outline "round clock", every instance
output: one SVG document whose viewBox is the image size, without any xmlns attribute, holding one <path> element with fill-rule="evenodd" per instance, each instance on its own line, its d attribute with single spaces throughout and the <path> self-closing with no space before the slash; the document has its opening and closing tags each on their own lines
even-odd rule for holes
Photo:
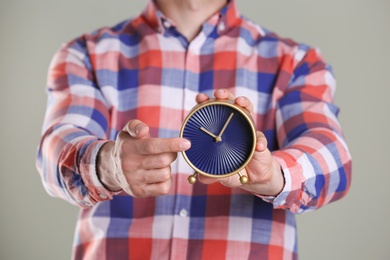
<svg viewBox="0 0 390 260">
<path fill-rule="evenodd" d="M 196 172 L 187 179 L 191 184 L 195 183 L 197 174 L 218 178 L 223 177 L 227 177 L 235 174 L 239 175 L 240 181 L 243 185 L 248 182 L 248 177 L 240 173 L 252 158 L 256 145 L 256 130 L 254 122 L 249 112 L 244 108 L 237 105 L 231 100 L 210 99 L 195 106 L 186 117 L 181 128 L 180 136 L 191 141 L 191 148 L 181 153 L 186 161 Z"/>
</svg>

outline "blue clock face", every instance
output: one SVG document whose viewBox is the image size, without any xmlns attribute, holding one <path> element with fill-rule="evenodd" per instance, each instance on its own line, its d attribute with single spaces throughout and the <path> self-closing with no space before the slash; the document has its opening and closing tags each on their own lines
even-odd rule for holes
<svg viewBox="0 0 390 260">
<path fill-rule="evenodd" d="M 191 112 L 184 123 L 181 134 L 185 138 L 189 139 L 192 143 L 191 148 L 183 153 L 187 161 L 197 172 L 215 177 L 223 175 L 232 175 L 243 169 L 249 161 L 253 154 L 256 141 L 256 133 L 253 123 L 247 114 L 241 109 L 230 103 L 224 102 L 210 102 L 210 104 L 203 105 Z"/>
</svg>

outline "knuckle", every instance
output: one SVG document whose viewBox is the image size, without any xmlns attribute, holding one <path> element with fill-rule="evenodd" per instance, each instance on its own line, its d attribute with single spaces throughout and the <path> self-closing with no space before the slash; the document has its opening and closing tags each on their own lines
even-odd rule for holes
<svg viewBox="0 0 390 260">
<path fill-rule="evenodd" d="M 146 197 L 146 192 L 143 186 L 139 187 L 141 186 L 137 186 L 135 187 L 134 187 L 131 189 L 134 197 L 138 198 L 142 198 Z"/>
<path fill-rule="evenodd" d="M 160 191 L 161 195 L 165 195 L 169 193 L 171 186 L 171 178 L 168 179 L 168 180 L 161 184 L 160 189 Z"/>
<path fill-rule="evenodd" d="M 168 181 L 171 177 L 171 171 L 170 167 L 166 167 L 168 168 L 164 168 L 162 171 L 161 178 L 162 176 L 162 181 Z"/>
<path fill-rule="evenodd" d="M 125 129 L 122 131 L 125 131 L 129 133 L 131 133 L 136 126 L 138 122 L 136 121 L 138 120 L 130 120 L 125 126 L 123 129 Z"/>
<path fill-rule="evenodd" d="M 222 184 L 225 185 L 229 185 L 229 178 L 227 177 L 223 178 L 222 178 L 218 181 Z"/>
<path fill-rule="evenodd" d="M 155 154 L 157 153 L 156 144 L 155 146 L 154 142 L 150 141 L 146 142 L 144 142 L 144 149 L 147 153 L 151 154 Z"/>
<path fill-rule="evenodd" d="M 166 185 L 162 185 L 161 190 L 161 195 L 167 195 L 168 194 L 170 190 L 170 186 L 169 186 L 165 184 Z"/>
<path fill-rule="evenodd" d="M 162 155 L 157 157 L 155 162 L 157 167 L 160 168 L 162 168 L 168 166 L 175 160 L 177 156 L 176 153 L 165 153 L 167 154 L 162 154 Z"/>
<path fill-rule="evenodd" d="M 159 156 L 155 158 L 155 163 L 157 168 L 159 168 L 163 167 L 168 164 L 169 164 L 168 162 L 168 158 L 165 156 Z"/>
</svg>

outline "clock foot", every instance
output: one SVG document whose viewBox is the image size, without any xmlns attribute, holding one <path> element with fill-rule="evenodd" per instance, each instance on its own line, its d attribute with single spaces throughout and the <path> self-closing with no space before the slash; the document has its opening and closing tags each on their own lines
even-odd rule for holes
<svg viewBox="0 0 390 260">
<path fill-rule="evenodd" d="M 241 184 L 243 184 L 243 185 L 247 183 L 248 183 L 249 179 L 247 176 L 243 175 L 239 172 L 240 173 L 238 173 Z"/>
<path fill-rule="evenodd" d="M 191 184 L 195 184 L 197 180 L 197 178 L 196 178 L 198 173 L 196 171 L 194 174 L 188 177 L 188 182 Z"/>
</svg>

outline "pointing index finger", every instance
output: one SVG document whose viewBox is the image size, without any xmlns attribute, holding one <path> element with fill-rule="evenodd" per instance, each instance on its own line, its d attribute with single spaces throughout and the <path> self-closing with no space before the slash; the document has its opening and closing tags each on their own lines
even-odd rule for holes
<svg viewBox="0 0 390 260">
<path fill-rule="evenodd" d="M 187 150 L 191 147 L 191 145 L 190 141 L 184 138 L 146 138 L 144 139 L 140 139 L 136 144 L 136 148 L 139 154 L 157 154 L 173 152 L 179 152 Z"/>
</svg>

